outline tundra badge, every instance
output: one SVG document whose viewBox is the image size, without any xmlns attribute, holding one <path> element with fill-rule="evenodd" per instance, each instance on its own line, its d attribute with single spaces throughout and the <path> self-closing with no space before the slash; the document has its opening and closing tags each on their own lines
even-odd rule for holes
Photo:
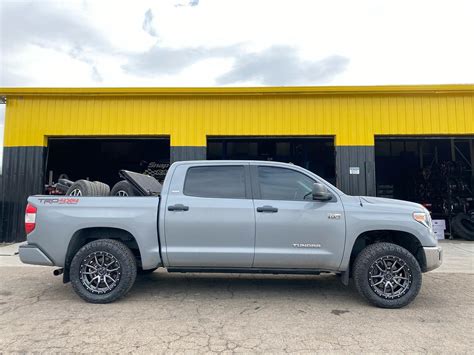
<svg viewBox="0 0 474 355">
<path fill-rule="evenodd" d="M 298 248 L 321 248 L 321 244 L 317 243 L 293 243 L 293 247 Z"/>
</svg>

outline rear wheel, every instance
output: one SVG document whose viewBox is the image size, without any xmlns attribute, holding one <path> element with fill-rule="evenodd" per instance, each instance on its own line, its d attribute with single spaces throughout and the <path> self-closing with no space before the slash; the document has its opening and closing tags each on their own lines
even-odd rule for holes
<svg viewBox="0 0 474 355">
<path fill-rule="evenodd" d="M 355 285 L 359 293 L 371 303 L 378 307 L 387 308 L 400 308 L 406 306 L 414 300 L 420 290 L 422 282 L 422 275 L 420 266 L 414 256 L 407 250 L 395 244 L 383 242 L 370 245 L 361 251 L 354 262 L 353 273 Z"/>
<path fill-rule="evenodd" d="M 70 277 L 73 288 L 80 297 L 88 302 L 95 303 L 110 303 L 124 296 L 132 287 L 136 277 L 137 269 L 135 258 L 130 249 L 122 243 L 116 240 L 108 239 L 100 239 L 91 242 L 82 247 L 76 254 L 71 262 L 70 273 Z"/>
</svg>

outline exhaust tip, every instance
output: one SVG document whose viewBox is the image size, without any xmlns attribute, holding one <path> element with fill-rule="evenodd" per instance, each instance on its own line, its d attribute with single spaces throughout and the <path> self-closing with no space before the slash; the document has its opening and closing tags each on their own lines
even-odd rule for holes
<svg viewBox="0 0 474 355">
<path fill-rule="evenodd" d="M 53 275 L 55 276 L 59 276 L 59 275 L 63 274 L 64 270 L 63 268 L 59 268 L 61 269 L 57 269 L 53 271 Z"/>
</svg>

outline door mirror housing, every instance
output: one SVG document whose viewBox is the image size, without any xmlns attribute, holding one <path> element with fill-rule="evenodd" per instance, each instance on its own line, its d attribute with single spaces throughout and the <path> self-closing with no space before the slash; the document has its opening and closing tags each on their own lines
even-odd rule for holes
<svg viewBox="0 0 474 355">
<path fill-rule="evenodd" d="M 332 195 L 324 184 L 320 183 L 314 183 L 313 186 L 312 190 L 312 194 L 313 200 L 324 201 L 328 201 L 332 199 Z"/>
</svg>

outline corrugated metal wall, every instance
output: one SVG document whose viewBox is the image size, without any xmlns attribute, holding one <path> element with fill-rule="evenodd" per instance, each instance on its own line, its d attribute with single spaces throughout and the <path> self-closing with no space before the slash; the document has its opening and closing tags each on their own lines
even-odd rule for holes
<svg viewBox="0 0 474 355">
<path fill-rule="evenodd" d="M 25 240 L 24 225 L 24 212 L 26 205 L 28 196 L 36 194 L 42 193 L 44 155 L 45 148 L 41 147 L 6 147 L 4 150 L 2 186 L 1 197 L 1 205 L 0 242 L 8 242 L 21 241 Z"/>
<path fill-rule="evenodd" d="M 206 136 L 287 135 L 332 135 L 336 137 L 336 145 L 346 146 L 353 145 L 374 145 L 374 135 L 453 135 L 474 133 L 474 94 L 442 94 L 386 95 L 301 95 L 219 96 L 152 96 L 102 97 L 30 96 L 9 98 L 7 106 L 8 116 L 5 128 L 5 146 L 40 146 L 46 144 L 45 136 L 171 135 L 171 146 L 206 146 Z"/>
<path fill-rule="evenodd" d="M 336 157 L 337 185 L 342 188 L 345 193 L 355 195 L 362 195 L 375 196 L 376 192 L 375 179 L 375 155 L 374 146 L 336 146 Z M 358 168 L 359 170 L 358 174 L 350 174 L 350 167 Z"/>
</svg>

